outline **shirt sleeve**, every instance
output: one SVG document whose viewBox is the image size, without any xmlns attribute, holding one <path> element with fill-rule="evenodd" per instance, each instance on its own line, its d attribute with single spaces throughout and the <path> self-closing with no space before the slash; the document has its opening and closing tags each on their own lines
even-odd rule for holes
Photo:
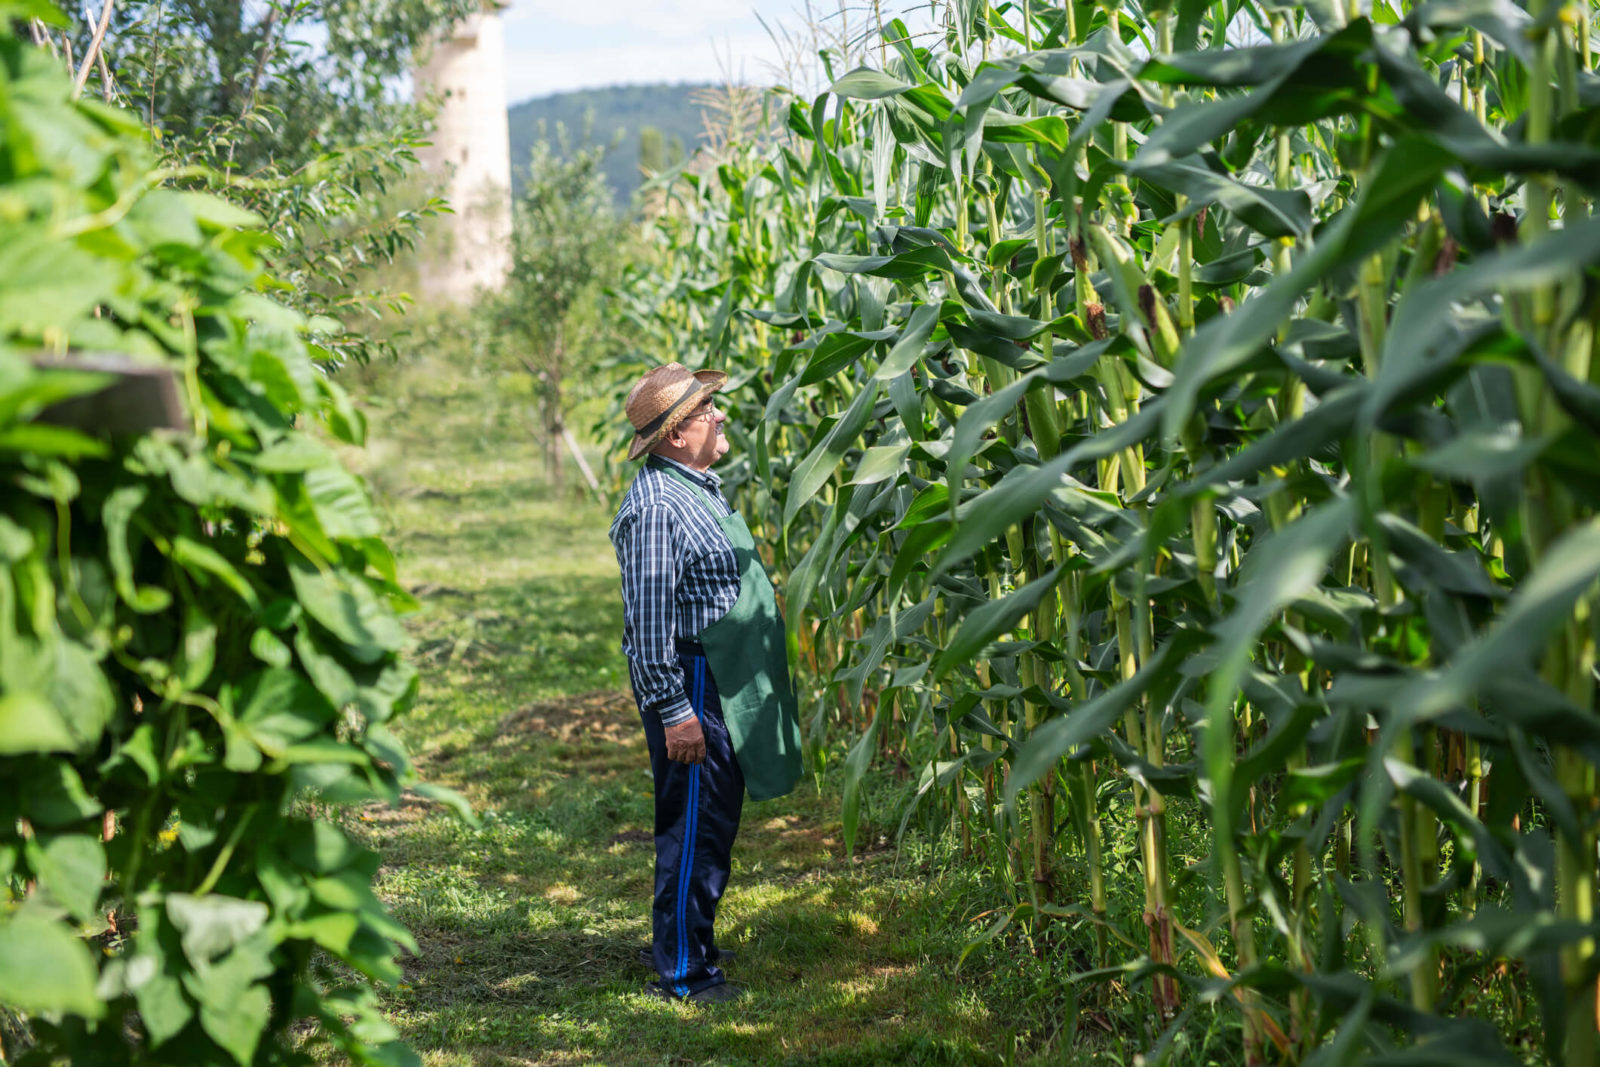
<svg viewBox="0 0 1600 1067">
<path fill-rule="evenodd" d="M 675 616 L 676 594 L 682 571 L 677 543 L 680 536 L 677 517 L 664 505 L 639 509 L 619 538 L 624 615 L 631 633 L 632 654 L 630 671 L 641 709 L 659 714 L 663 726 L 672 726 L 695 717 L 684 690 L 682 673 L 675 646 Z"/>
</svg>

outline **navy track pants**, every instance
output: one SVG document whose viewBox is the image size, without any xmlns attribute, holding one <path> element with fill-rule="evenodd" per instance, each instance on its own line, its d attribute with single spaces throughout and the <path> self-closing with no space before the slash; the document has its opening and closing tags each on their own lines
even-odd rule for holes
<svg viewBox="0 0 1600 1067">
<path fill-rule="evenodd" d="M 655 882 L 652 914 L 654 963 L 663 988 L 681 998 L 726 981 L 715 961 L 718 954 L 712 933 L 717 909 L 730 875 L 731 849 L 740 823 L 745 785 L 723 718 L 719 696 L 704 655 L 679 654 L 687 696 L 703 728 L 707 752 L 702 763 L 691 765 L 667 760 L 664 729 L 654 713 L 641 713 L 651 759 L 655 799 Z"/>
</svg>

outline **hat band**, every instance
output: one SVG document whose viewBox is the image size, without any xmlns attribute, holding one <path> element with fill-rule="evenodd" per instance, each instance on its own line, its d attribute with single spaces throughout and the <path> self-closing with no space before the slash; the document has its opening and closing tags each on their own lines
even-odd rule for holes
<svg viewBox="0 0 1600 1067">
<path fill-rule="evenodd" d="M 675 413 L 698 394 L 700 390 L 694 387 L 700 384 L 697 379 L 685 393 L 662 413 L 635 431 L 640 438 L 648 438 L 654 435 L 665 423 Z"/>
</svg>

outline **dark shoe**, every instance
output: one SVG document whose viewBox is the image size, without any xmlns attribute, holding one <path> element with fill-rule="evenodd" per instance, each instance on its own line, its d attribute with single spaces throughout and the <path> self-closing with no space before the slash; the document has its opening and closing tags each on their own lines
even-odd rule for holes
<svg viewBox="0 0 1600 1067">
<path fill-rule="evenodd" d="M 705 988 L 691 995 L 685 999 L 695 1003 L 717 1003 L 730 1002 L 740 998 L 745 994 L 741 987 L 725 982 Z"/>
<path fill-rule="evenodd" d="M 735 958 L 737 953 L 733 950 L 717 949 L 714 955 L 710 957 L 709 962 L 720 967 L 732 962 Z M 638 961 L 647 968 L 654 969 L 653 951 L 649 948 L 641 948 L 638 952 Z"/>
<path fill-rule="evenodd" d="M 744 995 L 742 987 L 735 986 L 724 982 L 707 987 L 682 998 L 678 997 L 658 983 L 653 982 L 646 985 L 642 993 L 648 997 L 668 1001 L 682 1000 L 687 1002 L 699 1004 L 708 1004 L 729 1002 L 739 999 Z"/>
</svg>

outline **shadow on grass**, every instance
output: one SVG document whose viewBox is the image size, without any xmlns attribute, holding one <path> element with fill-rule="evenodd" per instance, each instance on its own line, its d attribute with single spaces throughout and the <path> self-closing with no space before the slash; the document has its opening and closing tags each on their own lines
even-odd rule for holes
<svg viewBox="0 0 1600 1067">
<path fill-rule="evenodd" d="M 739 958 L 727 968 L 731 981 L 747 990 L 739 1002 L 712 1006 L 662 1002 L 643 993 L 654 975 L 636 959 L 645 931 L 606 935 L 594 930 L 508 931 L 484 937 L 458 931 L 417 930 L 420 952 L 405 961 L 405 982 L 389 1006 L 408 1041 L 433 1062 L 482 1064 L 587 1062 L 619 1065 L 681 1062 L 731 1064 L 977 1064 L 998 1062 L 980 1035 L 986 1021 L 980 994 L 953 972 L 896 950 L 893 931 L 877 929 L 868 935 L 840 915 L 823 893 L 746 910 L 752 939 L 738 944 Z M 470 1031 L 479 1047 L 463 1048 L 459 1038 Z"/>
<path fill-rule="evenodd" d="M 385 1003 L 408 1041 L 434 1064 L 680 1063 L 756 1064 L 985 1063 L 993 1021 L 975 980 L 952 966 L 960 945 L 927 943 L 941 906 L 936 889 L 895 870 L 887 852 L 870 855 L 854 874 L 839 861 L 835 829 L 815 795 L 746 806 L 732 880 L 718 923 L 722 942 L 740 953 L 728 972 L 750 995 L 738 1003 L 710 1008 L 661 1002 L 642 995 L 653 974 L 636 960 L 649 938 L 653 802 L 637 713 L 627 693 L 606 691 L 518 707 L 465 744 L 440 747 L 430 757 L 430 776 L 468 791 L 485 815 L 477 831 L 428 811 L 374 812 L 365 831 L 386 858 L 380 889 L 419 941 L 419 954 L 404 960 L 405 982 Z"/>
</svg>

